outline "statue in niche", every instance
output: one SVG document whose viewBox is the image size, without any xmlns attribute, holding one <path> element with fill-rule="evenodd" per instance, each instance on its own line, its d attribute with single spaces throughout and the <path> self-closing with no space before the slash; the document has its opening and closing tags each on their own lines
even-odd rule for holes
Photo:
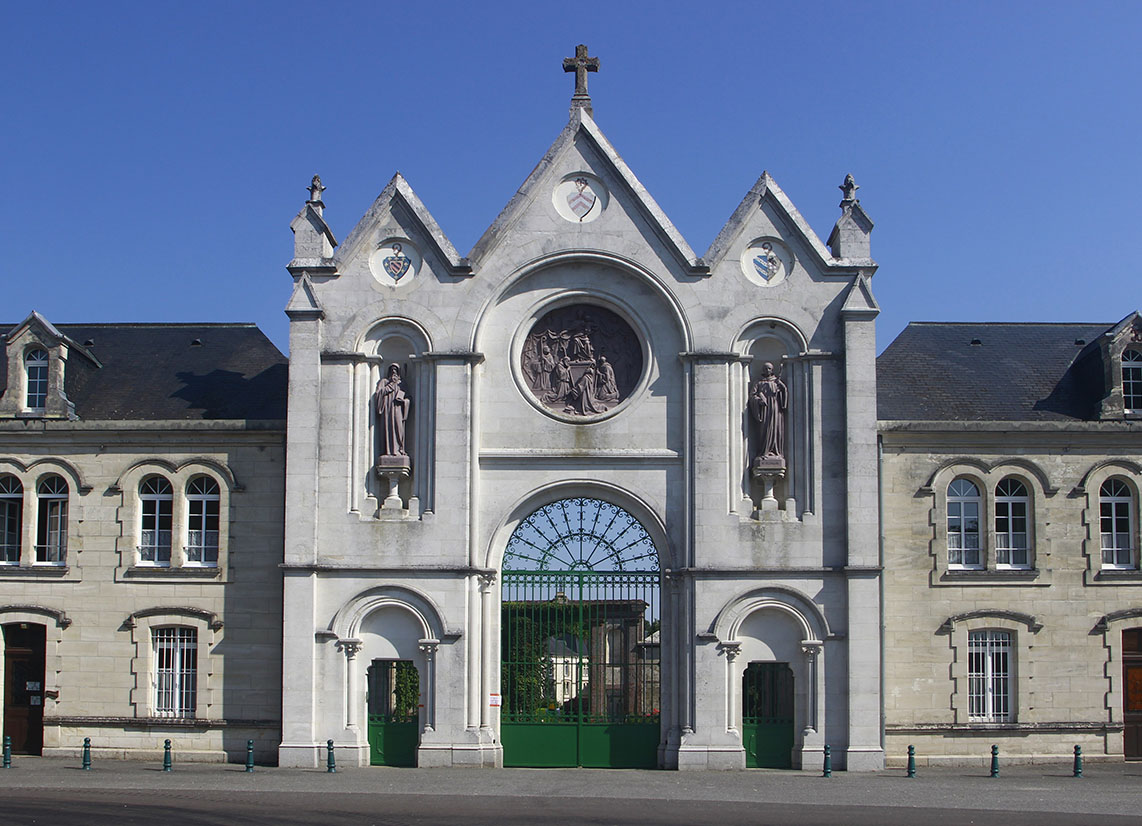
<svg viewBox="0 0 1142 826">
<path fill-rule="evenodd" d="M 760 468 L 785 468 L 785 415 L 788 399 L 788 392 L 785 384 L 777 377 L 772 363 L 767 362 L 762 365 L 761 377 L 750 388 L 749 408 L 751 417 L 756 424 L 757 444 L 754 466 L 756 471 Z"/>
<path fill-rule="evenodd" d="M 404 388 L 400 367 L 395 363 L 390 365 L 384 378 L 379 381 L 376 392 L 376 407 L 380 437 L 380 456 L 385 457 L 393 456 L 407 457 L 405 446 L 405 429 L 411 401 Z"/>
</svg>

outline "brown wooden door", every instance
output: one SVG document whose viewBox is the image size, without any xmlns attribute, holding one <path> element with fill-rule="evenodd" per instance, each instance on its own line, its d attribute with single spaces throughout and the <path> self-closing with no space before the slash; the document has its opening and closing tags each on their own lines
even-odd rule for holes
<svg viewBox="0 0 1142 826">
<path fill-rule="evenodd" d="M 43 743 L 43 709 L 45 666 L 45 627 L 41 625 L 20 623 L 2 626 L 5 646 L 4 669 L 4 716 L 3 735 L 11 738 L 12 752 L 19 754 L 41 755 Z"/>
<path fill-rule="evenodd" d="M 1126 759 L 1142 760 L 1142 628 L 1123 630 L 1124 732 L 1124 753 Z"/>
</svg>

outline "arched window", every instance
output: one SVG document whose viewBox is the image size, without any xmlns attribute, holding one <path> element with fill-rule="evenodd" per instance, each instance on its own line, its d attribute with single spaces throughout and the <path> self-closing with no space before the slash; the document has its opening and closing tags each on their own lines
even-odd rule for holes
<svg viewBox="0 0 1142 826">
<path fill-rule="evenodd" d="M 31 410 L 41 411 L 45 409 L 48 389 L 48 374 L 49 356 L 45 350 L 37 348 L 29 351 L 25 356 L 26 380 L 26 407 Z"/>
<path fill-rule="evenodd" d="M 1029 497 L 1025 485 L 1015 478 L 1009 477 L 1000 481 L 996 488 L 995 512 L 996 560 L 996 568 L 1029 568 L 1030 563 L 1028 525 L 1029 505 Z"/>
<path fill-rule="evenodd" d="M 22 484 L 14 475 L 0 476 L 0 564 L 19 564 L 22 529 L 23 494 Z"/>
<path fill-rule="evenodd" d="M 1133 491 L 1123 479 L 1111 478 L 1103 483 L 1100 489 L 1100 524 L 1102 563 L 1103 569 L 1130 569 L 1135 567 L 1133 541 L 1135 517 Z"/>
<path fill-rule="evenodd" d="M 186 550 L 186 565 L 214 566 L 218 565 L 220 496 L 218 484 L 209 476 L 197 476 L 190 480 L 187 488 L 188 522 Z"/>
<path fill-rule="evenodd" d="M 42 479 L 37 488 L 38 508 L 36 564 L 64 565 L 66 561 L 68 522 L 68 485 L 61 476 L 52 474 Z"/>
<path fill-rule="evenodd" d="M 1142 352 L 1131 349 L 1125 351 L 1122 356 L 1122 381 L 1124 410 L 1128 413 L 1142 413 Z"/>
<path fill-rule="evenodd" d="M 982 568 L 980 536 L 980 524 L 981 500 L 978 487 L 968 479 L 958 477 L 949 485 L 947 508 L 948 564 L 950 568 Z"/>
<path fill-rule="evenodd" d="M 173 494 L 171 484 L 162 476 L 148 476 L 140 482 L 139 494 L 141 506 L 141 523 L 139 553 L 139 564 L 144 565 L 169 566 L 171 561 L 171 540 L 173 505 Z"/>
</svg>

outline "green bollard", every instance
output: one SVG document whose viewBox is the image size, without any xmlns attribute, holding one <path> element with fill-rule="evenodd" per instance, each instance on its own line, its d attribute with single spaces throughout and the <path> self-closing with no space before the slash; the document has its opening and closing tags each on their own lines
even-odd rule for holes
<svg viewBox="0 0 1142 826">
<path fill-rule="evenodd" d="M 1076 778 L 1083 778 L 1083 763 L 1081 746 L 1075 744 L 1074 749 L 1073 776 Z"/>
<path fill-rule="evenodd" d="M 822 777 L 827 778 L 832 778 L 831 759 L 831 748 L 827 743 L 824 748 L 823 772 Z"/>
<path fill-rule="evenodd" d="M 171 747 L 171 740 L 166 739 L 164 743 L 164 753 L 162 771 L 165 772 L 170 772 L 173 770 L 172 766 Z"/>
<path fill-rule="evenodd" d="M 328 739 L 327 742 L 327 773 L 336 773 L 336 769 L 334 751 L 334 743 L 332 739 Z"/>
<path fill-rule="evenodd" d="M 991 759 L 990 778 L 999 778 L 1000 774 L 999 770 L 998 745 L 991 745 Z"/>
<path fill-rule="evenodd" d="M 914 745 L 909 745 L 907 752 L 907 778 L 916 778 L 915 748 Z"/>
<path fill-rule="evenodd" d="M 11 737 L 6 735 L 3 739 L 3 751 L 2 766 L 5 770 L 11 768 Z"/>
<path fill-rule="evenodd" d="M 254 772 L 254 741 L 250 738 L 247 742 L 247 750 L 245 772 L 250 773 Z"/>
<path fill-rule="evenodd" d="M 91 757 L 90 744 L 91 742 L 89 737 L 84 738 L 82 753 L 82 770 L 89 771 L 91 768 Z"/>
</svg>

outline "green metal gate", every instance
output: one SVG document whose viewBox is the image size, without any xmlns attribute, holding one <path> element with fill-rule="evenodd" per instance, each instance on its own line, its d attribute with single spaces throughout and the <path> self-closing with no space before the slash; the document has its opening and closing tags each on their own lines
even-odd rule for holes
<svg viewBox="0 0 1142 826">
<path fill-rule="evenodd" d="M 419 703 L 419 675 L 414 663 L 406 660 L 374 660 L 367 671 L 368 736 L 370 747 L 370 765 L 414 766 L 416 762 L 416 751 L 419 739 L 418 709 Z"/>
<path fill-rule="evenodd" d="M 509 539 L 504 561 L 502 601 L 501 737 L 506 766 L 550 767 L 655 768 L 659 741 L 660 654 L 658 553 L 642 525 L 623 509 L 596 499 L 577 498 L 551 503 L 525 519 Z"/>
<path fill-rule="evenodd" d="M 743 743 L 746 749 L 746 768 L 791 768 L 794 739 L 794 680 L 792 671 L 787 663 L 767 662 L 750 662 L 743 676 Z"/>
</svg>

